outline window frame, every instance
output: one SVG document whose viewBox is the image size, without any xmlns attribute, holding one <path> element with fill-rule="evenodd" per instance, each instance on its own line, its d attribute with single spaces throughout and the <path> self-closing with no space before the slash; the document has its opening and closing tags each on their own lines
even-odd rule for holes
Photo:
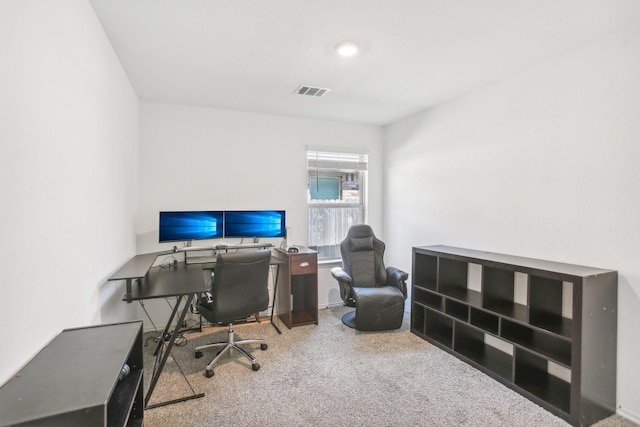
<svg viewBox="0 0 640 427">
<path fill-rule="evenodd" d="M 368 172 L 369 154 L 360 150 L 354 150 L 318 149 L 307 147 L 307 215 L 308 219 L 307 230 L 309 247 L 318 249 L 318 259 L 320 263 L 336 263 L 341 261 L 339 250 L 339 245 L 351 225 L 366 223 L 368 216 Z M 312 219 L 312 208 L 362 209 L 358 219 L 350 222 L 346 225 L 340 225 L 340 237 L 334 234 L 333 245 L 315 245 L 312 227 L 317 225 Z M 341 179 L 339 192 L 340 199 L 329 201 L 314 201 L 311 197 L 310 187 L 314 171 L 317 177 L 337 177 Z M 344 194 L 343 179 L 346 174 L 357 174 L 358 190 L 357 189 L 358 201 L 343 201 Z M 323 229 L 324 237 L 332 233 Z M 347 211 L 346 216 L 350 216 Z"/>
</svg>

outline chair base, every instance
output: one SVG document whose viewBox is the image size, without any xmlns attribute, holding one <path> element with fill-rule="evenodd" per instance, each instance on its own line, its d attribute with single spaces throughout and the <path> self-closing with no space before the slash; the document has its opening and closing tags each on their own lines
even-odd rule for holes
<svg viewBox="0 0 640 427">
<path fill-rule="evenodd" d="M 207 378 L 211 378 L 214 374 L 213 367 L 222 356 L 233 349 L 244 355 L 246 357 L 251 361 L 253 370 L 258 371 L 260 366 L 256 358 L 248 351 L 238 345 L 244 344 L 259 343 L 261 350 L 266 350 L 268 347 L 263 339 L 251 339 L 236 341 L 234 337 L 233 324 L 228 325 L 227 341 L 208 344 L 196 347 L 195 352 L 195 357 L 198 358 L 202 357 L 202 350 L 209 348 L 222 346 L 223 348 L 219 351 L 214 359 L 206 366 L 205 371 Z"/>
<path fill-rule="evenodd" d="M 342 316 L 342 320 L 343 324 L 351 328 L 355 329 L 356 327 L 356 312 L 355 310 L 347 313 Z"/>
</svg>

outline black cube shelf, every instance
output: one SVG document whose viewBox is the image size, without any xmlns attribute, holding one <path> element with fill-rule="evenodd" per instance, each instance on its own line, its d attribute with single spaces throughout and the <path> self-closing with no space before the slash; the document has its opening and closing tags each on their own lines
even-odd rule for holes
<svg viewBox="0 0 640 427">
<path fill-rule="evenodd" d="M 445 246 L 413 247 L 411 310 L 411 332 L 456 356 L 574 425 L 589 425 L 616 413 L 617 271 Z M 480 291 L 470 281 L 470 269 L 482 269 Z M 526 275 L 526 292 L 516 290 L 516 275 Z"/>
</svg>

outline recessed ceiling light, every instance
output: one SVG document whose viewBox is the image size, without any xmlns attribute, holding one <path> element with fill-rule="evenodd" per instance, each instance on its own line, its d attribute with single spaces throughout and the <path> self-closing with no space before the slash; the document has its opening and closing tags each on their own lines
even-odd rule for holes
<svg viewBox="0 0 640 427">
<path fill-rule="evenodd" d="M 350 57 L 355 55 L 359 52 L 360 48 L 359 44 L 353 41 L 343 41 L 345 42 L 338 43 L 335 47 L 336 52 L 341 56 L 346 57 Z"/>
</svg>

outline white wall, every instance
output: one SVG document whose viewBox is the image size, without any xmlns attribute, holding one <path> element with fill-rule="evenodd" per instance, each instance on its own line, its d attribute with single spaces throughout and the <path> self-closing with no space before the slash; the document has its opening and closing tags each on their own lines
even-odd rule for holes
<svg viewBox="0 0 640 427">
<path fill-rule="evenodd" d="M 411 246 L 444 244 L 619 270 L 618 341 L 618 412 L 640 423 L 640 370 L 637 326 L 640 322 L 640 102 L 640 23 L 604 39 L 505 80 L 390 126 L 385 131 L 386 182 L 385 227 L 391 262 L 411 271 Z"/>
<path fill-rule="evenodd" d="M 158 212 L 164 210 L 211 210 L 286 209 L 289 244 L 307 245 L 307 214 L 306 195 L 307 183 L 306 150 L 307 146 L 365 149 L 369 151 L 369 205 L 370 209 L 369 222 L 375 229 L 382 230 L 382 188 L 383 176 L 382 163 L 382 128 L 372 126 L 253 113 L 143 102 L 141 106 L 140 127 L 139 209 L 136 220 L 138 254 L 174 247 L 173 244 L 158 244 Z M 323 306 L 340 302 L 337 284 L 328 274 L 319 273 L 319 304 Z M 146 304 L 154 316 L 158 316 L 158 309 Z"/>
<path fill-rule="evenodd" d="M 64 328 L 100 323 L 101 287 L 107 277 L 135 252 L 134 214 L 136 189 L 138 113 L 138 101 L 89 3 L 83 0 L 36 1 L 4 0 L 0 4 L 0 183 L 0 237 L 0 256 L 4 264 L 0 272 L 0 344 L 0 385 L 10 377 Z"/>
<path fill-rule="evenodd" d="M 640 322 L 640 227 L 639 212 L 640 98 L 640 26 L 633 27 L 512 78 L 391 126 L 385 132 L 385 150 L 382 154 L 383 132 L 377 127 L 149 103 L 143 104 L 138 122 L 138 101 L 88 2 L 80 0 L 3 0 L 0 4 L 0 183 L 0 229 L 3 240 L 0 255 L 6 264 L 0 275 L 1 322 L 0 383 L 5 381 L 64 328 L 141 317 L 136 305 L 122 304 L 122 283 L 105 283 L 107 277 L 135 253 L 157 250 L 157 211 L 165 209 L 287 209 L 291 243 L 306 244 L 306 145 L 368 148 L 370 155 L 370 223 L 387 244 L 387 264 L 411 270 L 410 247 L 441 243 L 616 269 L 619 273 L 618 412 L 640 422 L 640 368 L 637 362 L 640 346 L 634 326 Z M 320 271 L 320 305 L 338 302 L 337 286 L 326 271 Z M 386 178 L 383 200 L 383 153 Z M 138 164 L 138 125 L 141 155 Z"/>
</svg>

